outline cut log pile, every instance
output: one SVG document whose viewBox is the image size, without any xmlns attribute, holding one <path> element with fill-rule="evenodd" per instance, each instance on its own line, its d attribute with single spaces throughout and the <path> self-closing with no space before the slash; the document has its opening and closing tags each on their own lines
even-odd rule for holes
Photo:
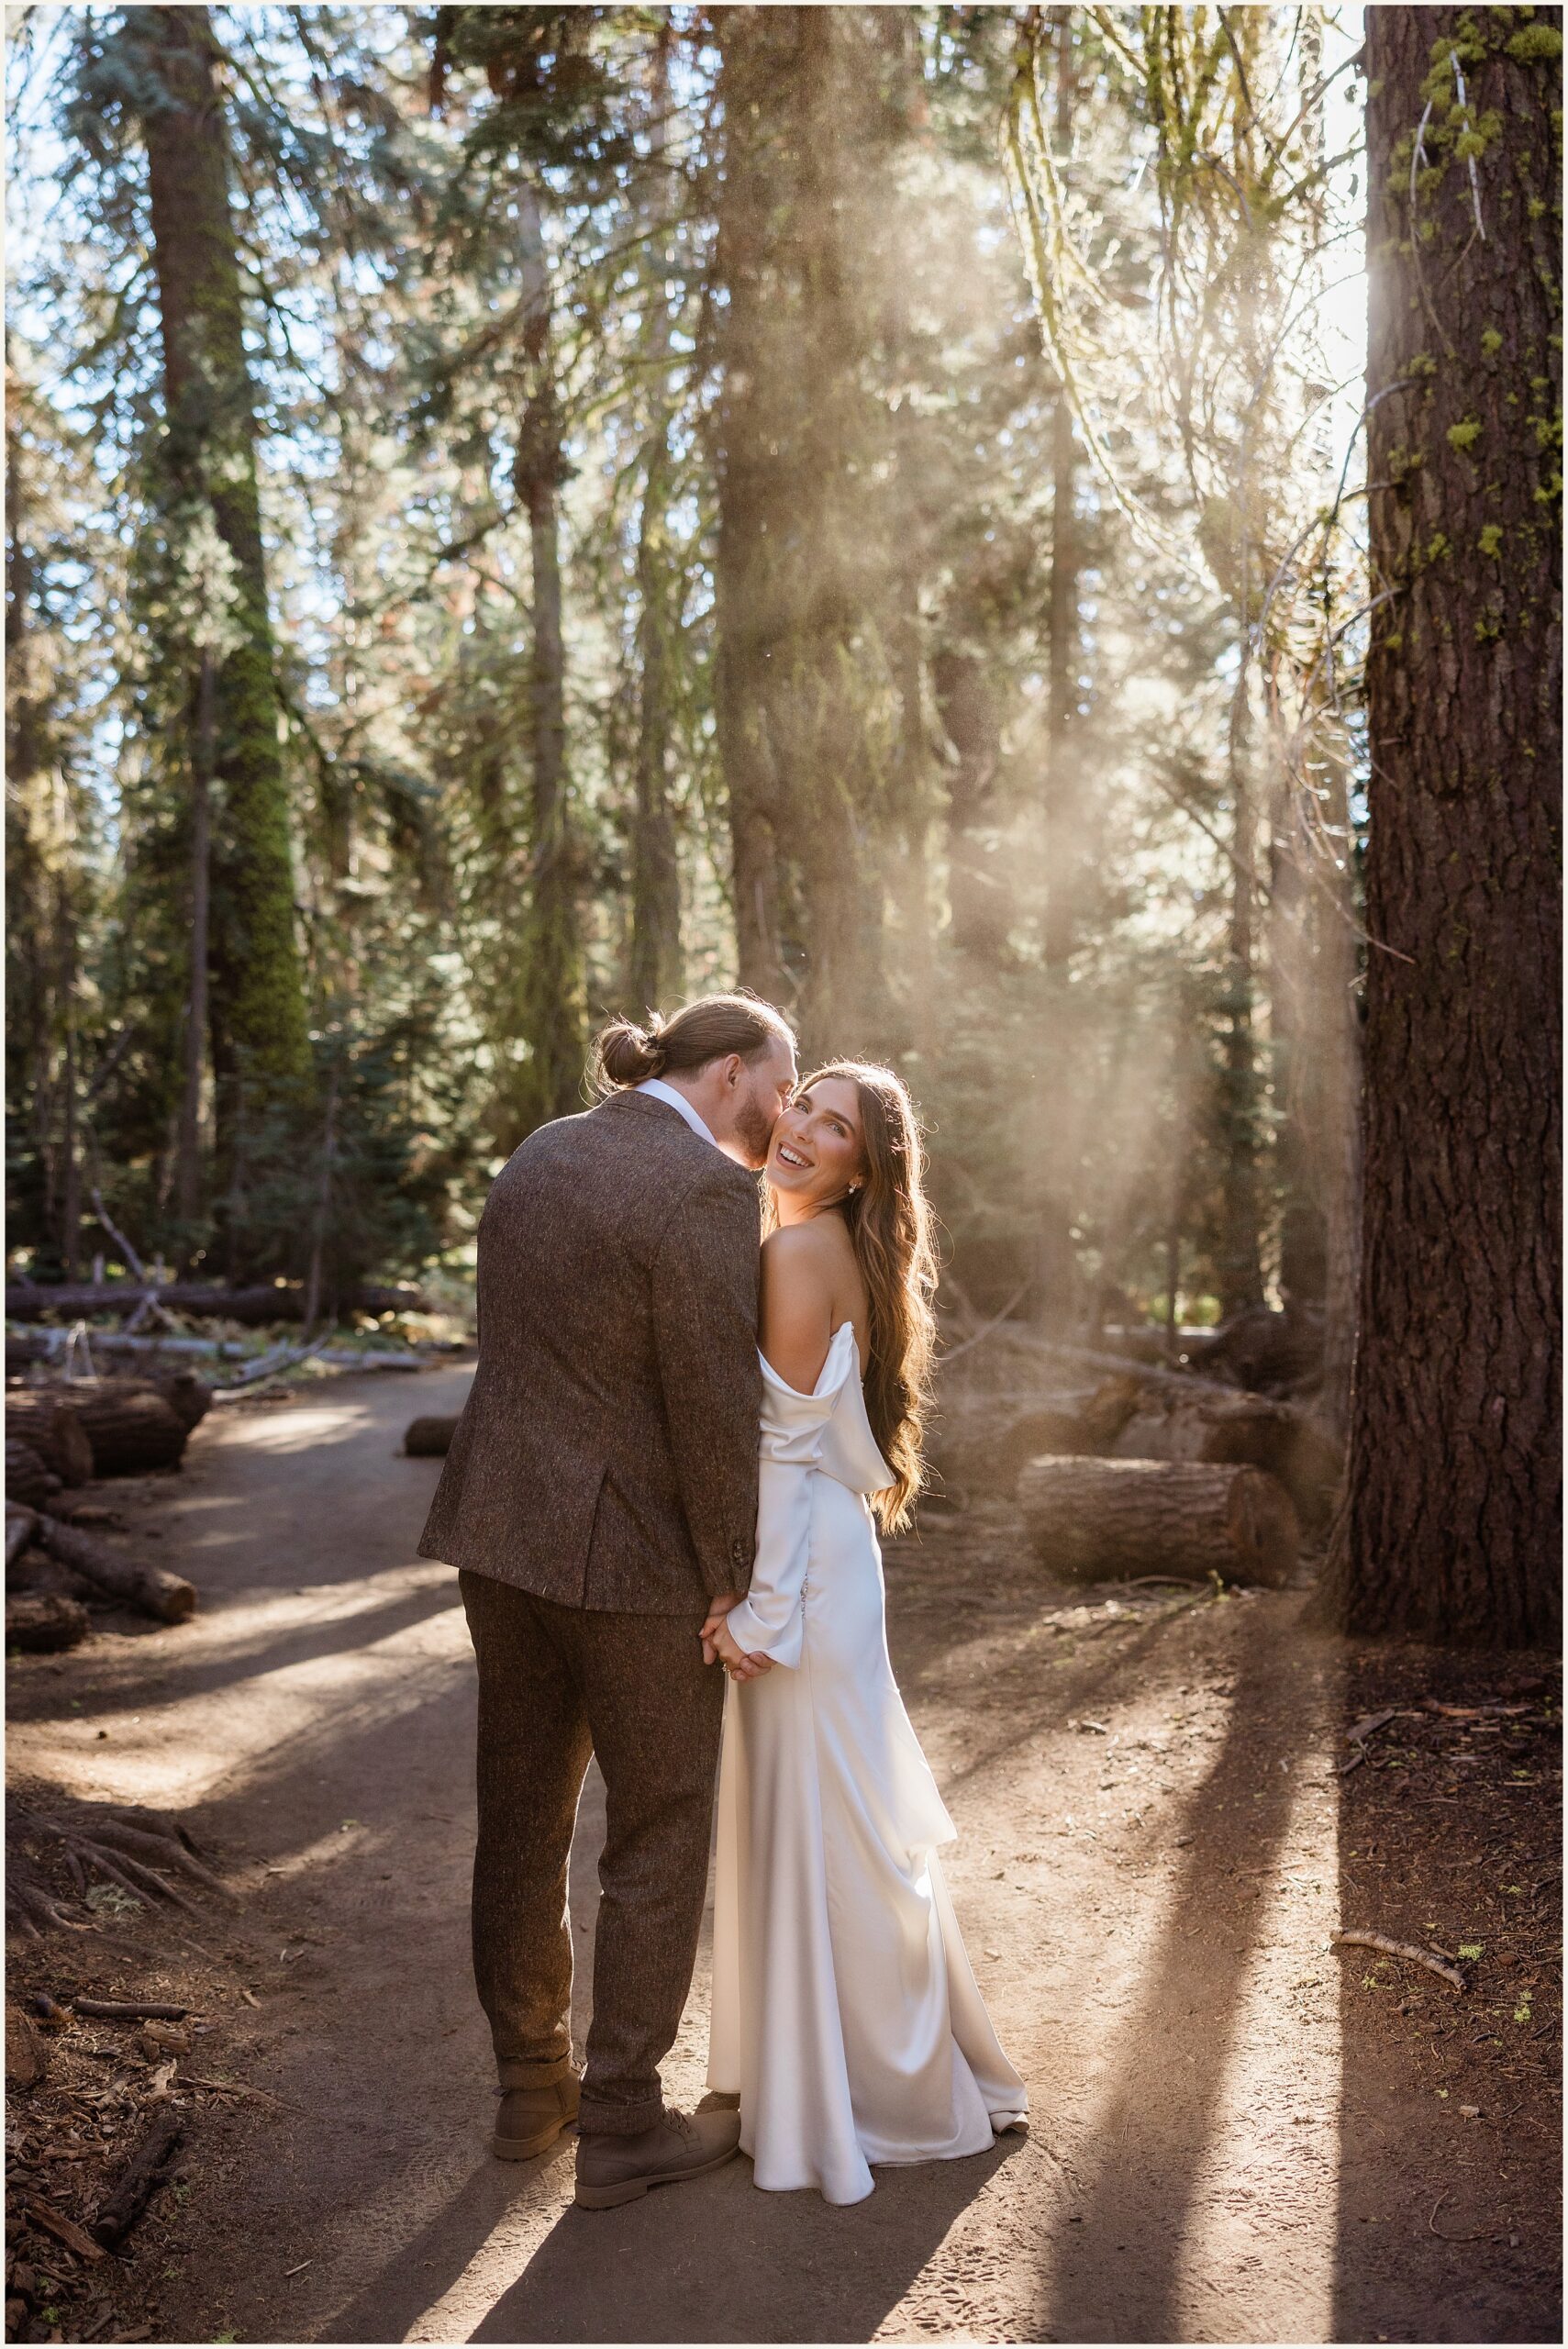
<svg viewBox="0 0 1568 2349">
<path fill-rule="evenodd" d="M 1303 1534 L 1320 1537 L 1332 1515 L 1342 1471 L 1341 1451 L 1328 1429 L 1300 1404 L 1232 1389 L 1203 1378 L 1141 1370 L 1118 1373 L 1086 1395 L 1052 1397 L 1050 1408 L 1025 1410 L 989 1432 L 986 1457 L 971 1474 L 1016 1491 L 1032 1544 L 1050 1570 L 1073 1581 L 1151 1577 L 1284 1586 L 1296 1567 Z"/>
<path fill-rule="evenodd" d="M 85 1430 L 61 1391 L 49 1389 L 7 1390 L 6 1397 L 6 1429 L 7 1440 L 16 1439 L 26 1444 L 61 1485 L 73 1487 L 87 1482 L 94 1471 L 92 1446 Z"/>
<path fill-rule="evenodd" d="M 166 1368 L 143 1378 L 115 1377 L 78 1380 L 59 1386 L 9 1388 L 6 1395 L 6 1440 L 25 1445 L 62 1485 L 76 1486 L 91 1478 L 137 1474 L 179 1464 L 190 1432 L 209 1407 L 211 1391 L 195 1372 Z"/>
<path fill-rule="evenodd" d="M 172 1623 L 186 1620 L 195 1608 L 196 1594 L 191 1583 L 163 1568 L 139 1564 L 80 1529 L 46 1513 L 35 1519 L 34 1538 L 48 1553 L 107 1595 L 161 1620 Z"/>
<path fill-rule="evenodd" d="M 24 1440 L 8 1434 L 6 1442 L 6 1491 L 8 1497 L 28 1508 L 40 1508 L 49 1497 L 61 1489 L 61 1479 L 49 1467 L 33 1445 Z"/>
<path fill-rule="evenodd" d="M 1043 1565 L 1064 1579 L 1088 1582 L 1159 1575 L 1199 1584 L 1217 1575 L 1222 1582 L 1283 1586 L 1296 1564 L 1300 1532 L 1293 1504 L 1277 1479 L 1252 1465 L 1136 1459 L 1101 1459 L 1082 1455 L 1037 1458 L 1023 1470 L 1017 1493 L 1029 1535 Z"/>
<path fill-rule="evenodd" d="M 148 1565 L 70 1520 L 75 1508 L 86 1515 L 106 1515 L 75 1500 L 77 1490 L 89 1480 L 179 1466 L 190 1431 L 208 1408 L 210 1389 L 187 1369 L 162 1369 L 148 1379 L 108 1377 L 6 1391 L 6 1625 L 7 1645 L 36 1653 L 74 1645 L 89 1631 L 91 1606 L 128 1606 L 163 1623 L 182 1622 L 195 1609 L 197 1595 L 189 1582 L 157 1566 Z"/>
<path fill-rule="evenodd" d="M 1296 1407 L 1254 1395 L 1198 1394 L 1188 1399 L 1166 1391 L 1140 1396 L 1110 1447 L 1110 1457 L 1248 1465 L 1267 1471 L 1285 1487 L 1306 1529 L 1319 1531 L 1331 1514 L 1342 1465 L 1340 1449 L 1326 1428 Z"/>
</svg>

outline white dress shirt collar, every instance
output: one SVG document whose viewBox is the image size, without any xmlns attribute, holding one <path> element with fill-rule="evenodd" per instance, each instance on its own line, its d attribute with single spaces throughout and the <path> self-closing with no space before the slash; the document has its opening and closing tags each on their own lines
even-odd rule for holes
<svg viewBox="0 0 1568 2349">
<path fill-rule="evenodd" d="M 634 1089 L 638 1092 L 650 1095 L 666 1103 L 676 1110 L 694 1132 L 716 1148 L 720 1147 L 707 1125 L 687 1098 L 677 1090 L 658 1077 L 640 1082 Z"/>
</svg>

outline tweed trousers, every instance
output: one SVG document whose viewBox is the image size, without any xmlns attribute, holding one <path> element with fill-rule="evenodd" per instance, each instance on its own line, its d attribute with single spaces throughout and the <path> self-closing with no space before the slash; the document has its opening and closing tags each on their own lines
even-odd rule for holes
<svg viewBox="0 0 1568 2349">
<path fill-rule="evenodd" d="M 606 1780 L 607 1821 L 594 1967 L 593 2007 L 578 2122 L 583 2132 L 635 2133 L 655 2123 L 662 2109 L 659 2065 L 674 2040 L 692 1978 L 705 1898 L 725 1683 L 723 1670 L 703 1664 L 697 1632 L 703 1616 L 649 1615 L 582 1609 L 541 1598 L 488 1575 L 463 1569 L 458 1579 L 478 1666 L 477 1833 L 473 1895 L 473 1963 L 503 2087 L 545 2085 L 569 2073 L 573 1952 L 567 1905 L 567 1865 L 578 1803 L 591 1753 Z"/>
</svg>

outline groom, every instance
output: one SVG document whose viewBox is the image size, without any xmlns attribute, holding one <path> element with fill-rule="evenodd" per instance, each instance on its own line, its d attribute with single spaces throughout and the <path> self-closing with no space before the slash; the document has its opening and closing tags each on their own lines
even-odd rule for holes
<svg viewBox="0 0 1568 2349">
<path fill-rule="evenodd" d="M 535 2156 L 577 2121 L 576 2201 L 601 2209 L 720 2165 L 737 2150 L 739 2116 L 727 2110 L 684 2116 L 663 2108 L 658 2065 L 673 2041 L 691 1981 L 705 1893 L 725 1681 L 706 1667 L 699 1626 L 746 1595 L 755 1542 L 761 1380 L 756 1346 L 760 1166 L 797 1075 L 792 1030 L 771 1005 L 740 995 L 706 997 L 646 1030 L 612 1022 L 595 1046 L 603 1098 L 593 1110 L 539 1129 L 511 1156 L 492 1187 L 478 1232 L 478 1365 L 418 1549 L 455 1564 L 478 1667 L 478 1831 L 473 1893 L 473 1949 L 477 1988 L 491 2025 L 502 2099 L 492 2147 L 507 2159 Z M 607 1795 L 590 2030 L 581 2085 L 571 2063 L 567 1857 L 589 1753 L 597 1756 Z"/>
</svg>

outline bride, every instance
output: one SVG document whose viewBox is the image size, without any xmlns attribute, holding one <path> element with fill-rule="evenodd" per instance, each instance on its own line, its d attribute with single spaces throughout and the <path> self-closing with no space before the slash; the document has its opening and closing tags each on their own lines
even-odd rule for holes
<svg viewBox="0 0 1568 2349">
<path fill-rule="evenodd" d="M 809 1079 L 775 1126 L 765 1171 L 773 1225 L 762 1249 L 761 1333 L 764 1384 L 757 1554 L 748 1599 L 704 1623 L 704 1648 L 730 1672 L 720 1773 L 710 2088 L 740 2098 L 740 2141 L 764 2189 L 817 2188 L 830 2203 L 854 2203 L 873 2192 L 872 2164 L 907 2165 L 978 2154 L 1002 2131 L 1026 2128 L 1027 2095 L 995 2036 L 964 1950 L 936 1851 L 955 1833 L 898 1694 L 888 1656 L 878 1526 L 892 1532 L 906 1523 L 919 1485 L 921 1414 L 934 1330 L 929 1298 L 935 1284 L 917 1122 L 904 1085 L 887 1069 L 838 1062 Z"/>
</svg>

